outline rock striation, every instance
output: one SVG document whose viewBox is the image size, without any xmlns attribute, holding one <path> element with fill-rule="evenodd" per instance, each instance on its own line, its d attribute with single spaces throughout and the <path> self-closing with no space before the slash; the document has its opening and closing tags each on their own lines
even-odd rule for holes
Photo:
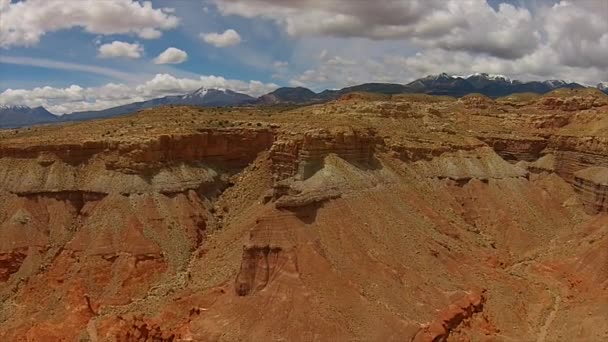
<svg viewBox="0 0 608 342">
<path fill-rule="evenodd" d="M 573 185 L 575 189 L 579 194 L 582 201 L 588 211 L 593 214 L 600 212 L 604 212 L 608 211 L 608 168 L 604 167 L 590 167 L 574 173 L 574 181 Z"/>
<path fill-rule="evenodd" d="M 587 97 L 579 93 L 492 100 L 479 95 L 457 99 L 427 95 L 371 96 L 360 93 L 342 96 L 341 100 L 304 106 L 217 108 L 164 107 L 120 118 L 70 125 L 0 132 L 0 341 L 252 340 L 421 341 L 464 340 L 562 341 L 601 340 L 607 330 L 606 241 L 608 222 L 606 210 L 608 120 L 605 106 L 580 107 L 585 102 L 552 102 L 545 99 Z"/>
<path fill-rule="evenodd" d="M 372 131 L 359 131 L 348 128 L 338 128 L 331 131 L 320 129 L 305 132 L 302 137 L 293 140 L 279 141 L 273 144 L 271 151 L 271 158 L 273 162 L 273 169 L 276 176 L 276 182 L 291 177 L 301 180 L 309 178 L 317 171 L 322 168 L 324 158 L 330 154 L 334 154 L 352 163 L 369 164 L 372 160 L 375 146 L 383 141 Z"/>
<path fill-rule="evenodd" d="M 247 166 L 259 152 L 267 149 L 272 145 L 273 137 L 269 130 L 214 131 L 208 130 L 197 134 L 163 135 L 143 141 L 86 141 L 81 144 L 61 144 L 55 145 L 41 144 L 19 147 L 8 144 L 0 144 L 0 188 L 16 193 L 61 192 L 106 193 L 118 192 L 124 194 L 154 191 L 166 193 L 181 192 L 202 187 L 213 181 L 219 174 L 212 169 L 214 164 L 221 164 L 225 169 Z"/>
<path fill-rule="evenodd" d="M 439 318 L 421 329 L 413 338 L 411 342 L 430 342 L 446 340 L 449 338 L 451 332 L 457 329 L 459 325 L 468 323 L 466 322 L 474 317 L 473 316 L 482 312 L 486 299 L 484 293 L 471 293 L 458 300 L 439 312 Z"/>
</svg>

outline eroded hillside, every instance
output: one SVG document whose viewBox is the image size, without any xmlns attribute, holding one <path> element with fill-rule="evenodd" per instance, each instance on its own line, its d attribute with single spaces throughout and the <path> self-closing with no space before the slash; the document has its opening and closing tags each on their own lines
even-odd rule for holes
<svg viewBox="0 0 608 342">
<path fill-rule="evenodd" d="M 164 107 L 117 119 L 0 132 L 0 341 L 260 341 L 605 341 L 608 334 L 608 95 L 585 89 L 556 91 L 542 96 L 520 94 L 494 100 L 478 94 L 458 99 L 420 95 L 375 96 L 351 93 L 331 103 L 289 109 L 285 107 L 207 109 Z"/>
</svg>

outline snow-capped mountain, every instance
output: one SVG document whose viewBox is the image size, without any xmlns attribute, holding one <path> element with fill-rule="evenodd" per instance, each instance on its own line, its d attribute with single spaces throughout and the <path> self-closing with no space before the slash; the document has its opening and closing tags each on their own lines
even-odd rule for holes
<svg viewBox="0 0 608 342">
<path fill-rule="evenodd" d="M 329 101 L 336 99 L 347 93 L 356 92 L 364 92 L 385 94 L 418 93 L 437 95 L 462 96 L 473 93 L 479 93 L 492 97 L 498 97 L 518 93 L 530 92 L 542 94 L 558 88 L 582 88 L 580 84 L 557 80 L 524 82 L 510 79 L 503 75 L 496 75 L 484 73 L 477 73 L 465 76 L 450 75 L 445 73 L 430 75 L 406 84 L 380 83 L 367 83 L 336 90 L 326 90 L 318 93 L 302 87 L 289 88 L 291 87 L 279 88 L 272 92 L 256 99 L 248 95 L 221 88 L 201 88 L 187 94 L 158 98 L 146 101 L 133 103 L 98 111 L 78 112 L 58 117 L 50 113 L 41 107 L 31 108 L 24 106 L 0 106 L 0 128 L 7 128 L 29 126 L 44 123 L 71 121 L 80 121 L 118 116 L 130 114 L 143 109 L 167 105 L 188 105 L 204 107 L 223 106 L 256 105 L 264 105 L 284 103 L 295 104 L 304 104 Z M 597 88 L 608 94 L 608 82 L 598 83 Z"/>
<path fill-rule="evenodd" d="M 498 74 L 478 73 L 473 73 L 464 78 L 468 80 L 470 80 L 476 78 L 481 79 L 485 79 L 489 81 L 497 81 L 501 82 L 512 83 L 511 79 L 506 76 Z"/>
<path fill-rule="evenodd" d="M 77 121 L 110 117 L 132 113 L 143 109 L 167 105 L 187 105 L 207 107 L 211 107 L 234 106 L 252 103 L 256 99 L 248 95 L 240 93 L 227 89 L 217 88 L 207 88 L 203 87 L 185 95 L 169 96 L 146 101 L 133 103 L 98 111 L 78 112 L 63 116 L 62 119 L 68 121 Z"/>
<path fill-rule="evenodd" d="M 0 110 L 12 110 L 17 111 L 30 110 L 31 108 L 27 106 L 23 105 L 0 105 Z"/>
<path fill-rule="evenodd" d="M 570 83 L 560 80 L 552 80 L 541 82 L 536 81 L 526 82 L 511 79 L 503 75 L 495 75 L 484 73 L 477 73 L 469 75 L 465 77 L 449 75 L 445 73 L 435 75 L 430 75 L 407 84 L 407 92 L 413 92 L 440 95 L 461 96 L 472 93 L 480 93 L 492 97 L 498 97 L 516 93 L 530 92 L 543 94 L 558 88 L 581 88 L 582 86 L 576 83 Z"/>
<path fill-rule="evenodd" d="M 254 101 L 254 98 L 246 94 L 238 93 L 228 89 L 220 88 L 209 88 L 203 87 L 191 93 L 172 99 L 172 104 L 215 106 L 229 106 L 238 105 Z"/>
<path fill-rule="evenodd" d="M 59 120 L 58 117 L 49 112 L 44 107 L 38 107 L 32 108 L 22 105 L 10 106 L 12 105 L 2 105 L 0 108 L 0 128 L 15 128 L 39 124 L 56 122 Z"/>
<path fill-rule="evenodd" d="M 552 88 L 559 88 L 564 86 L 568 83 L 562 80 L 547 80 L 543 82 L 545 84 Z"/>
<path fill-rule="evenodd" d="M 512 85 L 513 81 L 507 77 L 502 75 L 496 75 L 484 73 L 476 73 L 467 76 L 466 79 L 475 89 L 483 89 L 489 86 L 500 87 L 508 87 Z"/>
<path fill-rule="evenodd" d="M 209 88 L 205 87 L 202 87 L 193 92 L 182 96 L 183 99 L 198 97 L 203 97 L 209 92 Z M 225 89 L 221 88 L 217 88 L 218 91 L 221 91 L 225 92 Z"/>
<path fill-rule="evenodd" d="M 448 80 L 453 79 L 462 78 L 462 77 L 455 75 L 450 75 L 446 73 L 439 73 L 441 74 L 432 75 L 428 75 L 425 77 L 418 80 L 425 81 L 435 81 Z"/>
<path fill-rule="evenodd" d="M 460 76 L 453 76 L 446 73 L 442 73 L 437 75 L 430 75 L 416 80 L 406 85 L 406 92 L 435 94 L 438 95 L 445 95 L 462 96 L 476 91 L 473 84 Z"/>
</svg>

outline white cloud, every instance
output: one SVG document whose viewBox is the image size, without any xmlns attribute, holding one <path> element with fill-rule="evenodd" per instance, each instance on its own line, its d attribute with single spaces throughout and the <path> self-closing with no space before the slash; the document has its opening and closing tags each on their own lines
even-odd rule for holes
<svg viewBox="0 0 608 342">
<path fill-rule="evenodd" d="M 387 53 L 379 57 L 372 57 L 366 54 L 347 58 L 327 52 L 324 57 L 315 66 L 300 72 L 280 74 L 280 79 L 286 80 L 290 85 L 311 87 L 316 89 L 333 88 L 339 88 L 369 82 L 380 82 L 404 84 L 424 76 L 441 72 L 457 75 L 466 75 L 478 72 L 483 72 L 508 75 L 512 78 L 527 81 L 536 80 L 559 79 L 594 86 L 601 80 L 608 78 L 608 70 L 596 67 L 583 68 L 570 66 L 559 63 L 559 58 L 550 47 L 546 46 L 532 53 L 521 58 L 510 60 L 497 57 L 460 51 L 448 53 L 444 50 L 439 48 L 428 49 L 409 56 L 392 55 Z"/>
<path fill-rule="evenodd" d="M 264 19 L 273 21 L 294 39 L 294 53 L 289 64 L 300 68 L 296 71 L 290 69 L 274 73 L 273 77 L 295 84 L 318 88 L 343 86 L 364 82 L 388 82 L 405 83 L 415 78 L 433 73 L 448 72 L 459 74 L 474 72 L 500 73 L 524 80 L 554 78 L 561 78 L 592 85 L 608 77 L 608 2 L 595 0 L 559 1 L 549 2 L 521 1 L 514 5 L 505 1 L 494 8 L 485 0 L 388 0 L 384 1 L 316 0 L 291 1 L 277 0 L 214 0 L 221 15 L 235 15 L 256 20 Z"/>
<path fill-rule="evenodd" d="M 575 67 L 587 67 L 594 66 L 608 68 L 608 2 L 601 0 L 596 1 L 585 1 L 569 2 L 563 1 L 555 5 L 544 14 L 546 18 L 544 27 L 548 37 L 548 44 L 560 58 L 558 62 Z"/>
<path fill-rule="evenodd" d="M 222 33 L 201 33 L 200 36 L 206 43 L 213 45 L 217 47 L 227 47 L 236 45 L 241 42 L 241 37 L 238 32 L 232 29 L 228 29 Z"/>
<path fill-rule="evenodd" d="M 147 98 L 154 98 L 169 95 L 173 95 L 184 94 L 195 90 L 203 86 L 203 82 L 197 79 L 181 78 L 177 78 L 168 74 L 157 74 L 154 78 L 142 84 L 135 87 L 135 93 Z"/>
<path fill-rule="evenodd" d="M 143 46 L 137 43 L 130 43 L 118 41 L 113 41 L 112 43 L 108 44 L 101 45 L 99 48 L 99 52 L 98 56 L 102 58 L 127 58 L 136 59 L 141 57 L 144 51 Z"/>
<path fill-rule="evenodd" d="M 288 73 L 289 69 L 289 62 L 285 61 L 277 60 L 272 63 L 272 68 L 273 74 L 270 76 L 274 79 L 278 79 L 285 78 L 285 77 Z"/>
<path fill-rule="evenodd" d="M 138 34 L 139 37 L 150 40 L 153 39 L 157 39 L 161 37 L 162 36 L 162 32 L 156 29 L 150 28 L 145 28 L 141 30 L 140 30 Z"/>
<path fill-rule="evenodd" d="M 86 72 L 114 78 L 128 82 L 136 81 L 139 77 L 135 74 L 116 70 L 109 68 L 92 65 L 73 63 L 64 62 L 40 58 L 34 58 L 22 56 L 17 57 L 11 56 L 4 56 L 0 55 L 0 63 L 19 65 L 33 66 L 52 69 L 77 71 L 82 72 Z"/>
<path fill-rule="evenodd" d="M 97 110 L 159 97 L 184 94 L 195 90 L 201 87 L 216 88 L 224 88 L 258 97 L 277 88 L 276 84 L 262 82 L 253 80 L 248 82 L 238 80 L 226 79 L 220 76 L 201 76 L 197 79 L 191 78 L 178 78 L 168 74 L 158 74 L 151 79 L 141 84 L 134 86 L 122 84 L 109 83 L 103 86 L 86 88 L 76 85 L 72 85 L 66 88 L 57 88 L 48 86 L 31 89 L 8 89 L 0 94 L 0 105 L 26 105 L 31 107 L 42 106 L 54 113 L 60 114 L 78 111 Z"/>
<path fill-rule="evenodd" d="M 169 95 L 176 95 L 190 92 L 202 87 L 213 88 L 223 88 L 255 96 L 259 96 L 269 92 L 279 87 L 272 83 L 266 84 L 255 80 L 247 82 L 239 80 L 226 79 L 220 76 L 208 75 L 201 76 L 197 79 L 185 78 L 177 78 L 169 74 L 157 74 L 154 78 L 136 87 L 136 93 L 148 98 L 152 98 Z"/>
<path fill-rule="evenodd" d="M 285 61 L 274 61 L 273 63 L 273 67 L 277 69 L 283 69 L 288 67 L 289 63 Z"/>
<path fill-rule="evenodd" d="M 71 1 L 49 0 L 33 0 L 11 3 L 10 1 L 2 0 L 0 4 L 0 47 L 19 46 L 31 46 L 37 44 L 45 33 L 78 27 L 83 27 L 86 32 L 105 35 L 116 34 L 134 34 L 145 39 L 154 39 L 161 36 L 161 31 L 175 28 L 178 24 L 178 18 L 164 9 L 155 9 L 149 1 L 142 2 L 129 0 L 83 0 Z"/>
<path fill-rule="evenodd" d="M 169 47 L 155 58 L 154 63 L 157 64 L 179 64 L 185 62 L 188 58 L 188 54 L 184 51 L 173 47 Z"/>
<path fill-rule="evenodd" d="M 333 55 L 326 50 L 320 57 L 319 64 L 302 72 L 293 74 L 282 74 L 292 86 L 303 86 L 312 87 L 319 90 L 339 88 L 363 83 L 374 82 L 399 83 L 406 83 L 410 76 L 410 71 L 404 68 L 389 64 L 382 58 L 375 58 L 365 55 L 346 57 Z"/>
<path fill-rule="evenodd" d="M 361 37 L 377 40 L 416 40 L 422 44 L 453 50 L 473 51 L 498 56 L 520 56 L 534 49 L 540 38 L 529 11 L 525 8 L 518 8 L 503 2 L 496 11 L 484 0 L 410 0 L 406 1 L 390 0 L 380 2 L 374 1 L 333 0 L 323 1 L 246 0 L 215 0 L 220 12 L 225 15 L 237 15 L 248 18 L 264 18 L 273 20 L 285 29 L 289 35 L 297 37 L 314 35 L 350 38 Z"/>
<path fill-rule="evenodd" d="M 420 20 L 416 27 L 416 32 L 412 36 L 413 41 L 424 47 L 438 47 L 450 51 L 463 51 L 499 57 L 509 59 L 521 57 L 535 50 L 539 45 L 541 36 L 529 10 L 504 3 L 500 4 L 496 11 L 484 1 L 458 2 L 453 1 L 444 9 L 435 11 L 430 15 Z"/>
</svg>

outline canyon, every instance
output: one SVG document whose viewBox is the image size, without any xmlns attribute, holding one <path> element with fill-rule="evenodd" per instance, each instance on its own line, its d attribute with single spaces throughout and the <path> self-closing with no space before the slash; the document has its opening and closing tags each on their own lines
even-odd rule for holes
<svg viewBox="0 0 608 342">
<path fill-rule="evenodd" d="M 543 95 L 519 94 L 493 99 L 477 93 L 458 98 L 418 94 L 385 95 L 354 92 L 325 103 L 305 105 L 210 108 L 165 106 L 105 120 L 0 131 L 0 341 L 538 341 L 604 341 L 608 339 L 608 95 L 596 89 L 558 89 Z"/>
</svg>

